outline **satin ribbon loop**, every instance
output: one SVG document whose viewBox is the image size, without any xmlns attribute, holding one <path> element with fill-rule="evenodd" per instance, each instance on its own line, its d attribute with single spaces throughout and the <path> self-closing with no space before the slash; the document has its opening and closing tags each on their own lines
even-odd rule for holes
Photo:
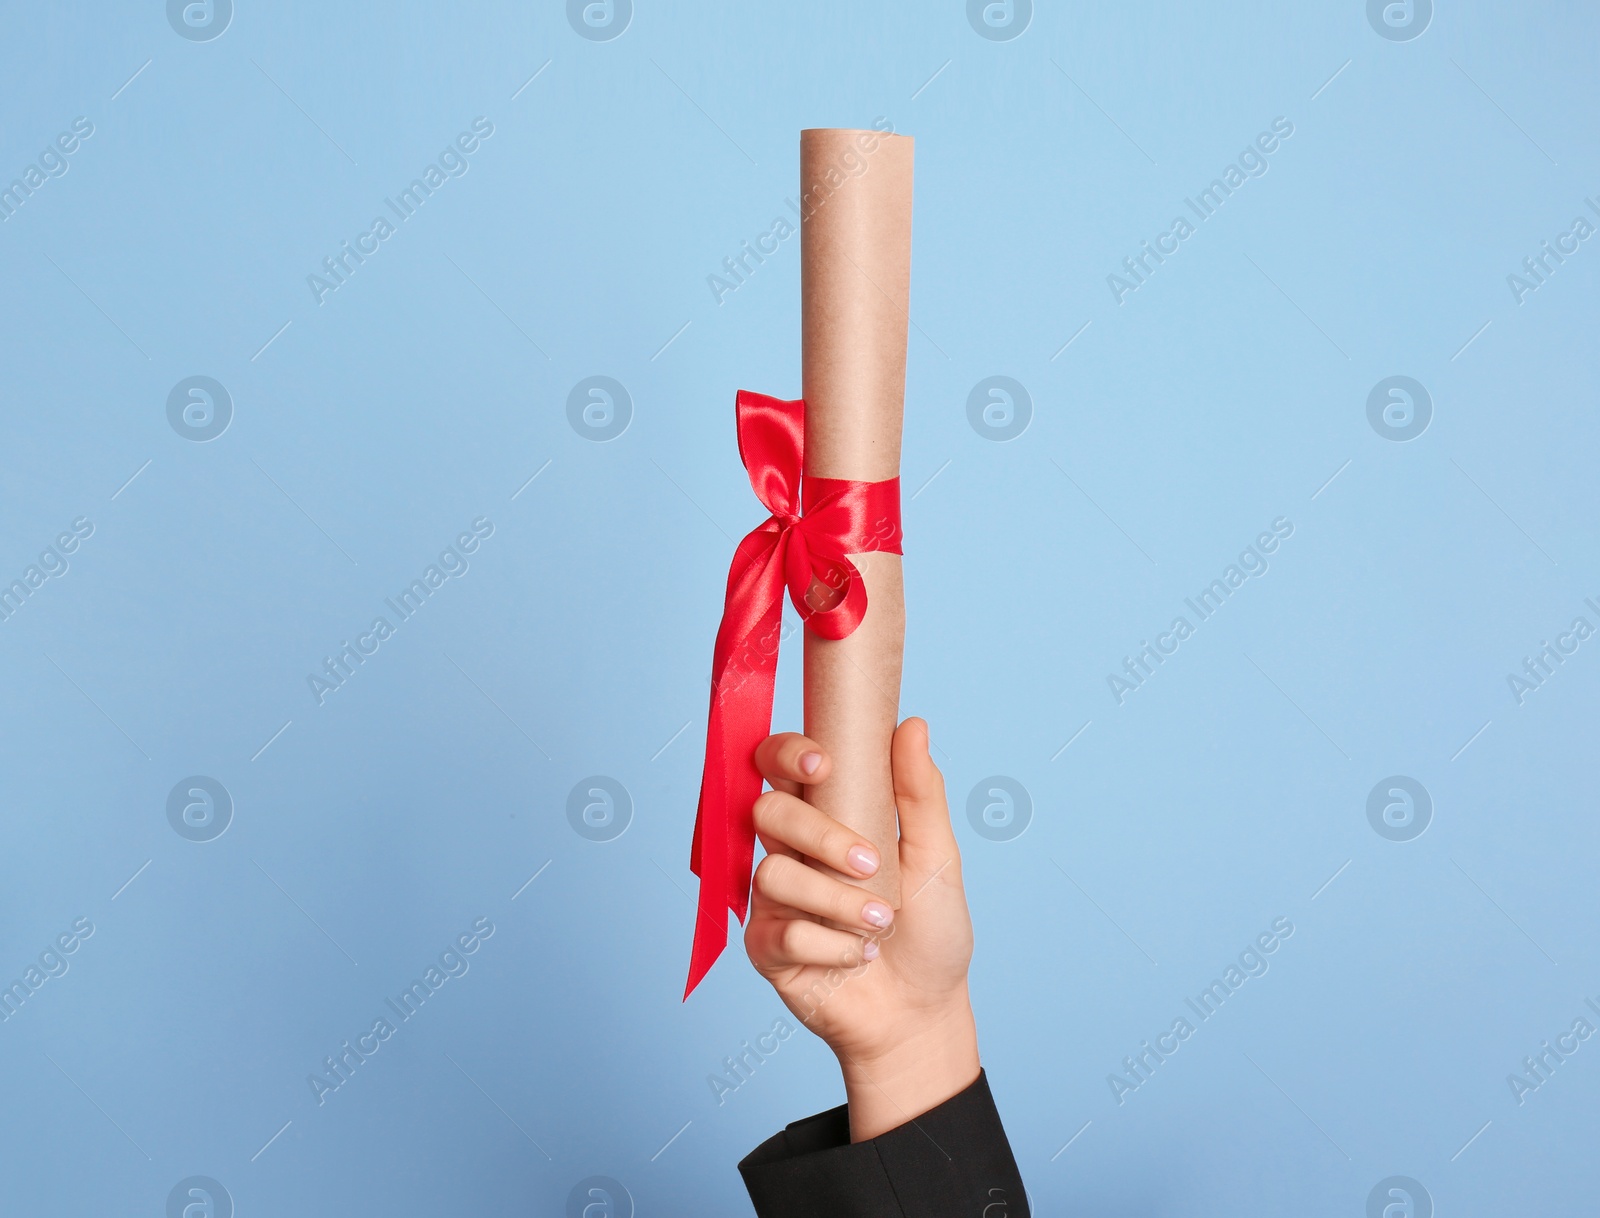
<svg viewBox="0 0 1600 1218">
<path fill-rule="evenodd" d="M 804 477 L 804 404 L 740 390 L 735 403 L 739 451 L 755 495 L 771 515 L 739 542 L 730 569 L 714 651 L 706 752 L 691 853 L 691 870 L 701 879 L 686 999 L 726 946 L 728 910 L 743 923 L 747 915 L 755 836 L 751 809 L 764 781 L 754 765 L 754 749 L 770 730 L 785 588 L 806 629 L 830 641 L 845 638 L 859 626 L 867 611 L 867 595 L 860 572 L 848 555 L 872 552 L 902 553 L 898 478 L 877 482 Z"/>
</svg>

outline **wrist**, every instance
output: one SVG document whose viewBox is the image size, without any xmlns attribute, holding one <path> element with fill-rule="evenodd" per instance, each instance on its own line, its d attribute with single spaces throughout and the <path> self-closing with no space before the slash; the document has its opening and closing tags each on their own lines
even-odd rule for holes
<svg viewBox="0 0 1600 1218">
<path fill-rule="evenodd" d="M 846 1091 L 852 1143 L 865 1141 L 903 1125 L 960 1093 L 977 1080 L 980 1069 L 975 1022 L 964 987 L 958 998 L 922 1026 L 903 1035 L 882 1050 L 860 1055 L 837 1050 Z"/>
</svg>

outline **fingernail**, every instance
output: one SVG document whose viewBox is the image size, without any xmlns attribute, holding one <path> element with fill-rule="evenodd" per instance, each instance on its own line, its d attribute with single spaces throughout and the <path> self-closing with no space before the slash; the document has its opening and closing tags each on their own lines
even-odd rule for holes
<svg viewBox="0 0 1600 1218">
<path fill-rule="evenodd" d="M 859 844 L 850 848 L 847 854 L 847 859 L 850 864 L 860 875 L 873 875 L 879 867 L 879 861 L 875 852 L 867 847 Z"/>
<path fill-rule="evenodd" d="M 862 910 L 862 919 L 869 924 L 880 929 L 888 927 L 893 918 L 893 911 L 886 905 L 875 901 L 871 901 L 866 903 Z"/>
<path fill-rule="evenodd" d="M 816 752 L 803 753 L 799 760 L 800 767 L 805 774 L 809 775 L 814 774 L 821 764 L 822 758 L 821 754 Z"/>
<path fill-rule="evenodd" d="M 875 960 L 879 955 L 879 946 L 877 942 L 872 940 L 868 940 L 864 942 L 862 949 L 862 956 L 864 960 L 869 961 Z"/>
</svg>

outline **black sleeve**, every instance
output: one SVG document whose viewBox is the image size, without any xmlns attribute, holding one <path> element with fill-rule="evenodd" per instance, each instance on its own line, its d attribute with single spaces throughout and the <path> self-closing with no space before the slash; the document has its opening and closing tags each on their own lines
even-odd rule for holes
<svg viewBox="0 0 1600 1218">
<path fill-rule="evenodd" d="M 760 1218 L 1029 1218 L 1029 1202 L 985 1077 L 982 1071 L 972 1085 L 934 1109 L 869 1141 L 851 1144 L 846 1105 L 791 1124 L 755 1149 L 738 1166 Z"/>
</svg>

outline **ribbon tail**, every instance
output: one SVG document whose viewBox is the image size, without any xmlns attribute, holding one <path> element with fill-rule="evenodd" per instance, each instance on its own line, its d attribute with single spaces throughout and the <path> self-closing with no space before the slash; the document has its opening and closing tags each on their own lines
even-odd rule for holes
<svg viewBox="0 0 1600 1218">
<path fill-rule="evenodd" d="M 701 832 L 708 817 L 703 797 L 697 813 L 693 870 L 701 876 L 689 972 L 683 998 L 685 1002 L 727 945 L 727 894 L 725 890 L 726 862 L 726 828 L 722 825 L 712 826 L 708 833 L 713 845 L 709 853 L 702 850 L 702 843 L 708 838 Z M 718 857 L 707 859 L 707 853 Z"/>
<path fill-rule="evenodd" d="M 752 808 L 764 782 L 754 763 L 755 749 L 770 731 L 782 613 L 781 556 L 771 534 L 757 531 L 740 544 L 731 573 L 725 614 L 715 647 L 705 760 L 691 858 L 691 870 L 701 878 L 685 1001 L 728 944 L 727 916 L 731 909 L 742 923 L 748 914 L 750 880 L 755 841 Z"/>
</svg>

